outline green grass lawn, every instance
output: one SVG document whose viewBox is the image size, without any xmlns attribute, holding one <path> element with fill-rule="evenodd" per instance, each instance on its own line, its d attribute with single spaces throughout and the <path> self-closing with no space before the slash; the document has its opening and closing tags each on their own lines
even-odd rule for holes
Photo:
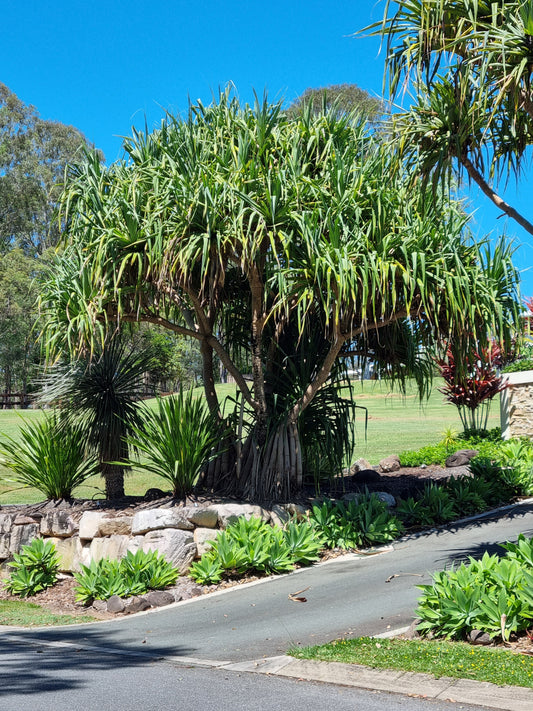
<svg viewBox="0 0 533 711">
<path fill-rule="evenodd" d="M 414 386 L 409 386 L 405 395 L 392 391 L 386 382 L 365 381 L 354 383 L 353 390 L 356 403 L 368 409 L 368 425 L 365 433 L 365 414 L 363 410 L 357 410 L 356 425 L 357 443 L 353 459 L 363 457 L 373 464 L 377 464 L 382 457 L 409 449 L 417 449 L 424 445 L 438 442 L 448 427 L 460 432 L 462 428 L 456 408 L 444 403 L 442 395 L 434 388 L 429 400 L 420 403 Z M 32 489 L 18 489 L 9 471 L 0 465 L 0 503 L 34 503 L 42 500 L 42 494 Z M 16 438 L 22 421 L 41 417 L 42 413 L 35 410 L 0 410 L 0 435 L 5 434 Z M 125 478 L 126 495 L 143 495 L 149 487 L 165 488 L 165 482 L 143 472 L 135 470 Z M 75 491 L 75 496 L 80 498 L 103 497 L 104 488 L 101 477 L 94 477 Z M 222 401 L 235 395 L 235 385 L 218 385 L 217 390 Z M 489 421 L 489 427 L 499 426 L 499 415 L 498 400 L 495 399 Z M 198 389 L 199 396 L 203 396 L 203 389 Z"/>
<path fill-rule="evenodd" d="M 288 653 L 298 658 L 363 665 L 375 668 L 388 669 L 431 674 L 436 677 L 448 677 L 490 682 L 499 685 L 512 685 L 533 688 L 533 658 L 502 649 L 474 647 L 465 643 L 429 640 L 425 641 L 415 641 L 396 639 L 387 640 L 363 637 L 349 640 L 338 640 L 322 646 L 289 649 Z"/>
<path fill-rule="evenodd" d="M 60 614 L 52 613 L 37 604 L 21 600 L 0 600 L 0 624 L 7 625 L 30 627 L 38 627 L 87 623 L 95 621 L 94 617 L 86 615 L 80 615 Z"/>
</svg>

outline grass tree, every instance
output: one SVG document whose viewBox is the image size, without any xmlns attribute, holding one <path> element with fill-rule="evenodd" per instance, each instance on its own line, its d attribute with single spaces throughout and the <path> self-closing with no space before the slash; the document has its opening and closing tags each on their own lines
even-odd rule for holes
<svg viewBox="0 0 533 711">
<path fill-rule="evenodd" d="M 387 372 L 403 377 L 439 338 L 467 332 L 480 339 L 489 332 L 506 341 L 517 315 L 516 278 L 508 248 L 499 244 L 492 255 L 468 238 L 467 219 L 460 205 L 430 193 L 408 179 L 395 157 L 356 115 L 304 110 L 293 120 L 284 115 L 280 105 L 257 101 L 254 107 L 243 106 L 225 92 L 211 106 L 193 105 L 185 119 L 168 116 L 158 130 L 126 139 L 127 160 L 105 167 L 94 156 L 70 172 L 62 201 L 65 247 L 46 283 L 42 304 L 46 320 L 44 335 L 49 349 L 87 347 L 99 340 L 111 324 L 138 321 L 154 323 L 200 342 L 206 402 L 214 413 L 220 411 L 215 388 L 215 354 L 236 382 L 250 416 L 237 419 L 235 447 L 216 460 L 210 483 L 219 488 L 222 482 L 250 498 L 285 498 L 302 483 L 304 466 L 299 433 L 306 412 L 329 379 L 339 357 L 349 352 L 387 361 Z M 280 407 L 279 374 L 288 355 L 296 365 L 297 353 L 318 334 L 321 341 L 314 364 L 292 390 L 284 386 L 284 404 Z"/>
<path fill-rule="evenodd" d="M 127 436 L 142 425 L 139 407 L 141 396 L 144 392 L 143 378 L 150 365 L 150 354 L 146 351 L 130 351 L 124 342 L 115 337 L 104 341 L 103 345 L 99 344 L 92 355 L 85 355 L 66 365 L 59 364 L 50 369 L 43 382 L 42 400 L 56 404 L 67 411 L 77 421 L 80 434 L 97 457 L 100 473 L 105 481 L 106 497 L 112 501 L 124 496 L 124 473 L 128 467 L 129 451 Z"/>
</svg>

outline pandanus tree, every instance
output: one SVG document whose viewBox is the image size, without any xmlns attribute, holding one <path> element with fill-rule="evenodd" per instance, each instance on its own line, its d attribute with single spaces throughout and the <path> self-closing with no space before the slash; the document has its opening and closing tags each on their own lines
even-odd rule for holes
<svg viewBox="0 0 533 711">
<path fill-rule="evenodd" d="M 212 106 L 193 105 L 185 119 L 170 116 L 153 133 L 135 134 L 125 142 L 127 160 L 105 167 L 94 156 L 70 172 L 61 209 L 65 247 L 46 283 L 42 304 L 45 318 L 44 336 L 50 349 L 91 347 L 110 326 L 132 321 L 152 322 L 200 342 L 206 402 L 212 411 L 220 411 L 215 385 L 214 354 L 233 377 L 249 413 L 234 447 L 225 446 L 208 482 L 255 499 L 285 498 L 302 484 L 303 470 L 299 431 L 303 417 L 330 377 L 332 369 L 344 351 L 389 359 L 389 372 L 404 375 L 438 339 L 468 332 L 480 339 L 489 332 L 506 341 L 517 317 L 516 278 L 506 246 L 498 245 L 492 255 L 465 237 L 467 219 L 460 206 L 407 181 L 402 167 L 356 115 L 306 110 L 291 120 L 277 104 L 257 101 L 254 107 L 242 106 L 226 92 Z M 294 355 L 305 346 L 313 352 L 314 362 L 291 390 L 279 378 L 300 360 Z M 320 347 L 308 348 L 315 337 Z"/>
<path fill-rule="evenodd" d="M 533 0 L 399 0 L 393 3 L 386 0 L 383 21 L 365 29 L 383 36 L 386 47 L 386 73 L 392 98 L 407 89 L 413 97 L 411 108 L 392 117 L 393 133 L 397 139 L 397 144 L 415 175 L 437 183 L 448 182 L 458 174 L 477 184 L 484 194 L 505 214 L 533 235 L 533 222 L 505 201 L 496 188 L 500 178 L 513 176 L 518 180 L 524 167 L 530 160 L 533 141 L 533 101 L 531 97 L 531 78 L 533 70 Z"/>
</svg>

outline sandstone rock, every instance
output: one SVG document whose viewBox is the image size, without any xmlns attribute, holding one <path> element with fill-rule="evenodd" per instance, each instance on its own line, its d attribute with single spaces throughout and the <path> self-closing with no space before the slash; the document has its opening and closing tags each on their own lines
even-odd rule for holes
<svg viewBox="0 0 533 711">
<path fill-rule="evenodd" d="M 98 536 L 124 535 L 131 535 L 132 531 L 132 516 L 114 517 L 104 517 L 100 522 L 98 528 Z"/>
<path fill-rule="evenodd" d="M 17 514 L 13 521 L 13 525 L 20 525 L 33 524 L 38 522 L 33 517 L 21 514 Z"/>
<path fill-rule="evenodd" d="M 39 525 L 35 523 L 31 524 L 14 526 L 13 527 L 9 536 L 9 554 L 19 553 L 23 545 L 26 545 L 39 536 Z"/>
<path fill-rule="evenodd" d="M 380 461 L 379 466 L 380 471 L 384 473 L 388 473 L 392 472 L 399 471 L 401 467 L 399 457 L 398 455 L 392 455 L 385 458 Z"/>
<path fill-rule="evenodd" d="M 98 536 L 100 522 L 104 518 L 105 514 L 103 512 L 93 511 L 85 511 L 82 515 L 79 524 L 79 537 L 83 540 L 91 540 Z"/>
<path fill-rule="evenodd" d="M 467 634 L 466 638 L 469 643 L 473 645 L 483 646 L 487 646 L 492 644 L 492 639 L 490 635 L 480 630 L 473 629 Z"/>
<path fill-rule="evenodd" d="M 421 621 L 421 618 L 416 618 L 411 624 L 406 632 L 401 636 L 410 640 L 417 639 L 420 637 L 420 633 L 418 632 L 417 628 Z"/>
<path fill-rule="evenodd" d="M 61 538 L 66 538 L 71 536 L 79 529 L 78 525 L 68 512 L 59 510 L 59 511 L 48 512 L 41 518 L 40 527 L 41 536 L 51 536 Z"/>
<path fill-rule="evenodd" d="M 217 531 L 210 528 L 196 528 L 193 535 L 194 539 L 197 549 L 196 557 L 200 558 L 201 556 L 211 548 L 210 541 L 214 541 L 217 536 Z"/>
<path fill-rule="evenodd" d="M 129 537 L 124 535 L 113 535 L 109 537 L 93 538 L 89 547 L 89 557 L 91 561 L 96 561 L 103 558 L 118 559 L 123 558 L 127 551 L 130 543 Z"/>
<path fill-rule="evenodd" d="M 139 511 L 134 515 L 132 523 L 132 533 L 135 535 L 143 534 L 152 531 L 171 528 L 175 529 L 194 530 L 194 524 L 189 521 L 187 517 L 189 510 L 180 508 L 164 509 L 159 509 L 151 509 Z"/>
<path fill-rule="evenodd" d="M 67 538 L 48 537 L 47 540 L 51 541 L 55 546 L 60 559 L 60 565 L 59 570 L 65 572 L 77 572 L 81 570 L 80 565 L 81 551 L 82 547 L 78 536 Z"/>
<path fill-rule="evenodd" d="M 303 505 L 292 503 L 288 503 L 284 505 L 285 510 L 292 516 L 295 516 L 299 521 L 305 519 L 307 516 L 307 509 Z"/>
<path fill-rule="evenodd" d="M 10 532 L 13 525 L 13 517 L 8 514 L 0 514 L 0 534 L 6 533 Z"/>
<path fill-rule="evenodd" d="M 354 462 L 349 469 L 349 475 L 353 475 L 361 471 L 371 469 L 371 465 L 368 461 L 363 458 L 360 458 Z"/>
<path fill-rule="evenodd" d="M 133 597 L 125 607 L 124 612 L 131 614 L 147 610 L 151 607 L 149 602 L 143 597 Z"/>
<path fill-rule="evenodd" d="M 117 595 L 113 595 L 107 600 L 107 604 L 106 608 L 108 612 L 113 613 L 122 613 L 125 609 L 125 604 L 122 598 Z"/>
<path fill-rule="evenodd" d="M 451 455 L 446 459 L 446 467 L 450 468 L 468 465 L 471 459 L 479 453 L 475 450 L 459 450 Z"/>
<path fill-rule="evenodd" d="M 145 535 L 141 546 L 144 551 L 155 550 L 160 554 L 164 555 L 166 559 L 182 573 L 186 572 L 195 557 L 197 549 L 192 532 L 176 529 L 163 529 L 165 530 L 150 531 Z"/>
<path fill-rule="evenodd" d="M 218 512 L 211 507 L 200 507 L 196 508 L 192 506 L 189 510 L 188 520 L 196 526 L 203 528 L 216 528 L 218 523 Z"/>
<path fill-rule="evenodd" d="M 161 607 L 175 602 L 174 595 L 170 591 L 162 590 L 155 590 L 147 593 L 143 596 L 150 605 L 152 607 Z"/>
<path fill-rule="evenodd" d="M 221 529 L 225 529 L 230 524 L 236 522 L 239 517 L 243 516 L 248 519 L 252 517 L 263 518 L 264 520 L 268 520 L 269 516 L 267 512 L 259 506 L 248 504 L 241 504 L 231 503 L 229 504 L 215 504 L 211 506 L 218 513 L 218 524 Z"/>
<path fill-rule="evenodd" d="M 287 510 L 282 506 L 276 504 L 272 506 L 271 512 L 271 523 L 278 526 L 282 527 L 290 520 L 291 516 Z"/>
</svg>

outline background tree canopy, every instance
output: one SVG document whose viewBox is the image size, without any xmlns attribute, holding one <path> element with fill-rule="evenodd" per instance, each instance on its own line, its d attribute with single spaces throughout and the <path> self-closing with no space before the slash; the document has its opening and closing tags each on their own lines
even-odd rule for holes
<svg viewBox="0 0 533 711">
<path fill-rule="evenodd" d="M 212 411 L 220 409 L 214 386 L 214 354 L 236 381 L 248 412 L 208 477 L 209 483 L 255 498 L 284 498 L 301 485 L 304 466 L 301 444 L 305 418 L 309 427 L 329 429 L 318 416 L 310 417 L 313 407 L 322 407 L 321 413 L 340 407 L 340 400 L 323 402 L 342 351 L 370 354 L 388 363 L 389 372 L 402 378 L 415 371 L 423 385 L 425 354 L 441 340 L 469 334 L 474 340 L 494 335 L 506 342 L 517 320 L 516 276 L 508 248 L 500 243 L 493 252 L 469 239 L 466 217 L 459 204 L 430 193 L 404 173 L 403 167 L 357 115 L 306 109 L 290 120 L 278 104 L 257 101 L 255 107 L 242 106 L 226 92 L 212 106 L 194 105 L 185 119 L 168 116 L 160 129 L 148 134 L 136 133 L 124 143 L 129 159 L 105 168 L 97 156 L 71 170 L 60 205 L 65 247 L 44 285 L 45 335 L 50 351 L 92 349 L 117 324 L 134 321 L 154 323 L 200 342 L 206 398 Z M 250 367 L 251 383 L 239 366 Z"/>
<path fill-rule="evenodd" d="M 46 250 L 57 243 L 60 231 L 54 215 L 66 166 L 71 161 L 81 159 L 81 149 L 87 146 L 86 140 L 77 129 L 60 123 L 41 119 L 34 108 L 23 103 L 4 84 L 0 83 L 0 338 L 0 392 L 25 391 L 38 359 L 38 350 L 35 346 L 36 333 L 33 329 L 36 317 L 37 286 L 33 279 L 41 272 Z"/>
</svg>

